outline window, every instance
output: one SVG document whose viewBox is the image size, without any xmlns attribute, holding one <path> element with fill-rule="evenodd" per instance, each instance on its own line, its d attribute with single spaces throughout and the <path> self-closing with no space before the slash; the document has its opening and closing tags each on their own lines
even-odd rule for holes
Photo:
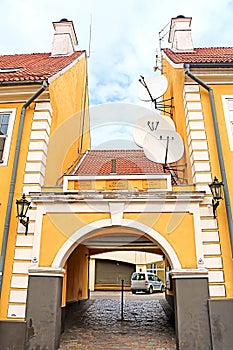
<svg viewBox="0 0 233 350">
<path fill-rule="evenodd" d="M 7 165 L 10 147 L 11 138 L 12 134 L 14 121 L 15 117 L 15 109 L 8 110 L 0 109 L 0 166 L 3 165 Z"/>
<path fill-rule="evenodd" d="M 143 273 L 135 273 L 137 272 L 133 273 L 132 278 L 132 280 L 145 280 L 145 274 Z"/>
<path fill-rule="evenodd" d="M 9 125 L 10 113 L 6 113 L 6 114 L 1 113 L 0 116 L 0 162 L 3 162 L 3 156 L 5 143 L 7 135 L 8 125 Z"/>
<path fill-rule="evenodd" d="M 224 113 L 226 125 L 228 136 L 229 143 L 230 147 L 230 150 L 233 151 L 233 95 L 223 95 L 222 98 Z"/>
</svg>

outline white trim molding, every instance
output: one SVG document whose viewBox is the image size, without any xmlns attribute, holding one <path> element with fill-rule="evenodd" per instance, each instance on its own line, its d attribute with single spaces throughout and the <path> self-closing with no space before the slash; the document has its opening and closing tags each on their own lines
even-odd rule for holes
<svg viewBox="0 0 233 350">
<path fill-rule="evenodd" d="M 204 268 L 200 268 L 198 269 L 174 269 L 170 271 L 170 274 L 173 279 L 179 279 L 196 278 L 207 278 L 208 280 L 208 270 Z"/>
<path fill-rule="evenodd" d="M 30 267 L 28 273 L 29 271 L 29 276 L 38 276 L 55 277 L 63 277 L 65 273 L 65 271 L 63 268 L 45 267 Z"/>
</svg>

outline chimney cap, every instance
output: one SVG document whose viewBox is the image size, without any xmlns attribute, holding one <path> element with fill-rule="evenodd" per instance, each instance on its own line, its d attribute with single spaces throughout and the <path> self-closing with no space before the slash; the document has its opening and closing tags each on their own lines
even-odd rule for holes
<svg viewBox="0 0 233 350">
<path fill-rule="evenodd" d="M 65 18 L 63 18 L 59 21 L 52 22 L 55 30 L 53 42 L 52 47 L 52 51 L 51 56 L 65 55 L 69 55 L 75 51 L 75 46 L 78 45 L 78 41 L 75 30 L 74 26 L 73 21 L 68 20 Z"/>
<path fill-rule="evenodd" d="M 183 32 L 181 31 L 186 31 L 186 33 L 190 32 L 190 36 L 189 41 L 191 40 L 191 25 L 192 17 L 186 17 L 183 15 L 178 15 L 177 17 L 173 17 L 171 20 L 169 34 L 168 42 L 176 45 L 174 42 L 176 36 L 178 31 Z M 190 43 L 188 44 L 192 46 L 190 41 Z"/>
</svg>

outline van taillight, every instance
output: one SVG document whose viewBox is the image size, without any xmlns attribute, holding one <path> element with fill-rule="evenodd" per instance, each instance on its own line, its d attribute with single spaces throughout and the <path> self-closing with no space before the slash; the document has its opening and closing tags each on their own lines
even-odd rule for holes
<svg viewBox="0 0 233 350">
<path fill-rule="evenodd" d="M 148 281 L 145 281 L 145 285 L 147 286 L 149 284 Z"/>
</svg>

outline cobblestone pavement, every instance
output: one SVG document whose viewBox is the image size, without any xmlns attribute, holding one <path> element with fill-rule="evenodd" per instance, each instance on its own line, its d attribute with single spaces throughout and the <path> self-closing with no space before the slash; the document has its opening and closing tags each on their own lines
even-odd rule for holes
<svg viewBox="0 0 233 350">
<path fill-rule="evenodd" d="M 65 331 L 61 337 L 60 350 L 67 350 L 82 349 L 97 350 L 102 349 L 113 350 L 117 349 L 126 350 L 130 349 L 137 350 L 141 349 L 160 350 L 171 350 L 176 349 L 175 340 L 175 332 L 169 308 L 161 293 L 160 295 L 153 294 L 153 296 L 143 294 L 131 295 L 131 293 L 125 293 L 124 300 L 123 319 L 121 319 L 121 300 L 118 293 L 107 293 L 104 300 L 102 294 L 97 292 L 90 300 L 83 302 L 79 308 L 69 314 L 69 318 L 66 321 Z"/>
</svg>

